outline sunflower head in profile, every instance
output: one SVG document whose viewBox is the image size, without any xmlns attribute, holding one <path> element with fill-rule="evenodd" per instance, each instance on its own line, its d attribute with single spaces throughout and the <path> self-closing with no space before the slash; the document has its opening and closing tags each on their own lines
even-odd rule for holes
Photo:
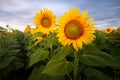
<svg viewBox="0 0 120 80">
<path fill-rule="evenodd" d="M 13 31 L 11 32 L 16 33 L 16 30 L 14 29 L 11 30 Z"/>
<path fill-rule="evenodd" d="M 112 29 L 112 33 L 117 33 L 117 29 Z"/>
<path fill-rule="evenodd" d="M 117 33 L 120 33 L 120 27 L 117 28 Z"/>
<path fill-rule="evenodd" d="M 105 33 L 112 33 L 113 29 L 112 31 L 112 28 L 108 27 L 105 29 Z"/>
<path fill-rule="evenodd" d="M 76 9 L 71 8 L 70 7 L 69 12 L 65 13 L 64 16 L 62 16 L 60 17 L 58 22 L 59 28 L 57 36 L 59 41 L 59 43 L 60 41 L 62 45 L 67 46 L 73 45 L 73 47 L 77 52 L 79 48 L 82 48 L 82 45 L 85 44 L 91 43 L 94 39 L 95 37 L 94 32 L 95 34 L 95 30 L 96 28 L 94 24 L 89 24 L 95 19 L 91 18 L 88 18 L 88 12 L 84 12 L 83 14 L 80 14 L 80 8 L 74 8 Z"/>
<path fill-rule="evenodd" d="M 50 34 L 48 33 L 52 32 L 53 29 L 55 25 L 55 19 L 56 19 L 55 15 L 53 15 L 52 11 L 51 11 L 47 9 L 42 10 L 42 9 L 38 12 L 37 12 L 34 18 L 34 24 L 36 25 L 36 29 L 37 27 L 40 31 L 41 32 L 45 34 Z"/>
<path fill-rule="evenodd" d="M 25 28 L 24 32 L 29 32 L 31 28 L 30 27 L 28 24 Z"/>
</svg>

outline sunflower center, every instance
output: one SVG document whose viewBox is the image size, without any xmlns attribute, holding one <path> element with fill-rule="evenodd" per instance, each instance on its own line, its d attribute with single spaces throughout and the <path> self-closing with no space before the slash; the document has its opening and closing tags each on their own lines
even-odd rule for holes
<svg viewBox="0 0 120 80">
<path fill-rule="evenodd" d="M 76 39 L 80 37 L 83 33 L 83 28 L 80 24 L 79 22 L 75 21 L 70 21 L 65 27 L 64 31 L 67 38 L 72 39 Z"/>
<path fill-rule="evenodd" d="M 110 32 L 110 29 L 107 29 L 107 32 Z"/>
<path fill-rule="evenodd" d="M 41 19 L 41 23 L 43 27 L 48 28 L 51 26 L 51 20 L 49 18 L 45 17 Z"/>
</svg>

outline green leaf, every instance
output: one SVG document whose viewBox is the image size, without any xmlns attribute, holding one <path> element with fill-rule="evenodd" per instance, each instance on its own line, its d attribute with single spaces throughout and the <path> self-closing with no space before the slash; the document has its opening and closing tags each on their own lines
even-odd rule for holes
<svg viewBox="0 0 120 80">
<path fill-rule="evenodd" d="M 73 67 L 72 63 L 69 62 L 65 60 L 66 55 L 67 56 L 73 51 L 72 48 L 66 47 L 61 47 L 63 48 L 58 48 L 56 52 L 54 53 L 56 53 L 52 58 L 47 64 L 44 69 L 42 73 L 49 74 L 47 75 L 54 76 L 59 76 L 67 74 L 72 71 Z"/>
<path fill-rule="evenodd" d="M 111 53 L 111 54 L 114 58 L 116 62 L 117 61 L 119 64 L 120 67 L 120 50 L 119 52 L 120 48 L 120 47 L 113 47 Z"/>
<path fill-rule="evenodd" d="M 6 68 L 0 69 L 0 77 L 3 76 L 9 75 L 9 74 L 13 68 L 11 67 L 13 66 L 8 66 L 4 67 Z M 1 80 L 1 79 L 0 78 L 0 80 Z"/>
<path fill-rule="evenodd" d="M 13 55 L 12 57 L 8 57 L 3 59 L 4 60 L 0 60 L 0 69 L 2 69 L 8 66 L 15 57 Z"/>
<path fill-rule="evenodd" d="M 47 43 L 51 43 L 53 45 L 57 46 L 61 46 L 61 44 L 59 43 L 57 38 L 55 34 L 51 34 L 45 39 L 49 42 Z"/>
<path fill-rule="evenodd" d="M 86 52 L 93 51 L 100 51 L 96 46 L 92 44 L 89 44 L 85 46 L 85 50 Z"/>
<path fill-rule="evenodd" d="M 72 48 L 67 47 L 63 47 L 59 49 L 58 50 L 58 51 L 55 56 L 54 55 L 52 59 L 57 59 L 59 61 L 63 60 L 66 56 L 67 56 L 73 51 Z"/>
<path fill-rule="evenodd" d="M 104 52 L 100 51 L 89 51 L 84 54 L 80 56 L 80 62 L 87 65 L 92 66 L 118 66 L 117 62 L 114 60 L 112 56 Z"/>
<path fill-rule="evenodd" d="M 55 77 L 44 74 L 41 73 L 44 67 L 44 65 L 35 65 L 32 71 L 32 72 L 29 77 L 28 80 L 65 80 L 65 76 L 53 76 Z"/>
<path fill-rule="evenodd" d="M 12 67 L 14 67 L 14 70 L 17 70 L 23 67 L 24 67 L 25 63 L 24 65 L 24 60 L 21 59 L 16 57 L 12 62 Z"/>
<path fill-rule="evenodd" d="M 8 51 L 8 49 L 2 49 L 4 48 L 0 49 L 0 58 L 4 56 L 5 56 Z"/>
<path fill-rule="evenodd" d="M 87 80 L 112 80 L 109 76 L 93 68 L 88 67 L 84 69 L 83 73 L 87 76 Z"/>
<path fill-rule="evenodd" d="M 114 56 L 112 57 L 120 55 L 120 50 L 119 52 L 120 48 L 120 47 L 113 47 L 111 51 L 111 55 Z"/>
<path fill-rule="evenodd" d="M 69 62 L 64 60 L 60 61 L 57 61 L 57 59 L 53 60 L 50 60 L 45 67 L 42 73 L 49 74 L 47 75 L 54 76 L 59 76 L 63 75 L 68 74 L 73 70 L 73 64 Z"/>
<path fill-rule="evenodd" d="M 38 32 L 32 35 L 32 37 L 33 39 L 39 36 L 42 36 L 44 34 L 40 32 Z"/>
<path fill-rule="evenodd" d="M 7 55 L 12 56 L 17 55 L 20 51 L 20 49 L 13 49 L 15 50 L 10 49 L 8 52 L 9 54 Z"/>
<path fill-rule="evenodd" d="M 29 80 L 42 80 L 40 79 L 41 75 L 40 77 L 41 73 L 41 70 L 45 67 L 43 65 L 39 66 L 40 65 L 38 65 L 34 66 L 34 67 L 31 74 L 30 75 L 28 79 Z M 46 78 L 45 80 L 47 80 Z M 47 76 L 46 77 L 47 79 Z M 43 77 L 42 76 L 42 78 L 43 78 Z"/>
<path fill-rule="evenodd" d="M 0 32 L 5 31 L 6 31 L 8 30 L 0 26 Z"/>
<path fill-rule="evenodd" d="M 119 64 L 120 67 L 120 55 L 117 56 L 113 58 L 115 58 L 115 59 Z"/>
<path fill-rule="evenodd" d="M 31 66 L 36 63 L 40 61 L 42 61 L 46 59 L 48 57 L 49 53 L 48 51 L 41 48 L 37 49 L 30 57 L 30 65 L 28 66 Z"/>
</svg>

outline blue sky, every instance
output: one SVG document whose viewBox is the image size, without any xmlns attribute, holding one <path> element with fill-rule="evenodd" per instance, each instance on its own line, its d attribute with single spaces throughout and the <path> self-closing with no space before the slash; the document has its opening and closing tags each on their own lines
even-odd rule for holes
<svg viewBox="0 0 120 80">
<path fill-rule="evenodd" d="M 5 27 L 7 24 L 11 27 L 23 31 L 26 26 L 27 25 L 31 25 L 29 26 L 35 27 L 33 23 L 33 18 L 35 15 L 35 13 L 41 9 L 46 8 L 48 8 L 52 10 L 54 14 L 56 14 L 57 16 L 61 16 L 65 13 L 63 12 L 67 12 L 70 7 L 76 7 L 76 8 L 80 7 L 81 9 L 81 13 L 85 11 L 89 11 L 89 17 L 91 17 L 95 18 L 94 22 L 98 27 L 99 29 L 103 29 L 109 26 L 114 28 L 116 27 L 120 27 L 120 0 L 0 0 L 0 26 L 1 26 Z"/>
</svg>

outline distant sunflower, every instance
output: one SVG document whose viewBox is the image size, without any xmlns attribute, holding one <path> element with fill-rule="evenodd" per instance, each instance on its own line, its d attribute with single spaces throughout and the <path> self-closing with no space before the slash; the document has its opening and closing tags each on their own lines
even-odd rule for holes
<svg viewBox="0 0 120 80">
<path fill-rule="evenodd" d="M 38 12 L 37 12 L 34 18 L 34 22 L 36 26 L 40 31 L 41 32 L 46 33 L 44 34 L 49 34 L 50 31 L 51 33 L 55 25 L 55 18 L 56 20 L 55 15 L 53 15 L 52 11 L 51 11 L 47 9 L 42 10 L 42 9 Z"/>
<path fill-rule="evenodd" d="M 28 24 L 25 28 L 24 32 L 29 32 L 30 30 L 30 26 Z"/>
<path fill-rule="evenodd" d="M 117 29 L 112 29 L 112 33 L 117 33 Z"/>
<path fill-rule="evenodd" d="M 112 28 L 108 27 L 105 29 L 105 33 L 112 33 L 113 29 L 112 31 Z"/>
<path fill-rule="evenodd" d="M 44 34 L 41 36 L 35 38 L 39 41 L 41 41 L 48 35 Z"/>
<path fill-rule="evenodd" d="M 84 14 L 80 14 L 80 8 L 75 9 L 71 8 L 70 8 L 68 13 L 65 13 L 63 17 L 62 15 L 59 19 L 58 24 L 60 26 L 58 32 L 57 36 L 59 41 L 59 43 L 60 41 L 62 45 L 66 46 L 66 45 L 70 46 L 72 44 L 74 49 L 75 49 L 77 52 L 80 47 L 81 49 L 83 44 L 87 44 L 92 42 L 94 40 L 95 36 L 93 33 L 95 33 L 95 27 L 96 29 L 95 25 L 91 24 L 90 23 L 95 19 L 91 18 L 88 18 L 87 14 L 89 13 L 87 12 L 82 13 Z"/>
<path fill-rule="evenodd" d="M 120 27 L 117 28 L 117 33 L 120 33 Z"/>
<path fill-rule="evenodd" d="M 12 32 L 15 33 L 17 31 L 14 29 L 12 29 Z"/>
<path fill-rule="evenodd" d="M 31 34 L 35 34 L 36 33 L 36 29 L 35 28 L 31 28 L 30 33 Z"/>
</svg>

